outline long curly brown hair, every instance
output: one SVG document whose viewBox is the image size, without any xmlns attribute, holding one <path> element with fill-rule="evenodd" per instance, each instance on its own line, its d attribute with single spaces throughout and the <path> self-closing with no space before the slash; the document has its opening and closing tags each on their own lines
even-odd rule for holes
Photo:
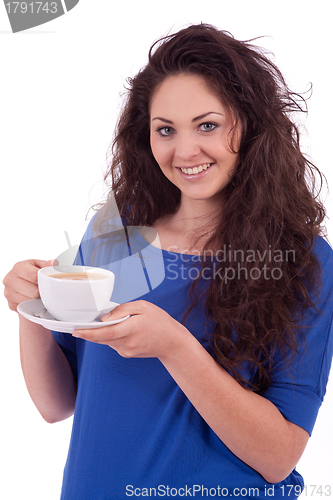
<svg viewBox="0 0 333 500">
<path fill-rule="evenodd" d="M 316 176 L 322 182 L 322 173 L 301 153 L 299 131 L 294 119 L 294 112 L 306 112 L 306 99 L 290 91 L 280 71 L 263 50 L 253 45 L 253 41 L 242 42 L 210 25 L 202 24 L 190 26 L 155 42 L 150 49 L 148 64 L 133 78 L 128 80 L 127 98 L 119 120 L 111 150 L 111 161 L 105 179 L 110 181 L 119 210 L 126 224 L 133 226 L 148 226 L 161 217 L 176 211 L 180 200 L 180 191 L 163 174 L 152 153 L 150 145 L 150 103 L 155 90 L 167 77 L 183 73 L 202 76 L 241 125 L 242 134 L 237 171 L 224 191 L 223 213 L 219 214 L 214 233 L 206 242 L 205 249 L 215 248 L 224 249 L 224 259 L 220 259 L 206 291 L 206 304 L 208 315 L 216 324 L 212 341 L 216 361 L 231 373 L 242 385 L 262 394 L 270 385 L 275 356 L 280 352 L 287 359 L 290 353 L 296 354 L 300 336 L 299 322 L 309 308 L 316 306 L 311 298 L 316 296 L 320 283 L 320 266 L 312 251 L 314 239 L 322 233 L 321 225 L 325 216 L 325 210 L 316 193 Z M 108 203 L 98 214 L 96 224 L 104 222 Z M 193 295 L 192 308 L 198 300 L 198 293 Z M 250 369 L 250 381 L 244 374 L 244 369 Z"/>
</svg>

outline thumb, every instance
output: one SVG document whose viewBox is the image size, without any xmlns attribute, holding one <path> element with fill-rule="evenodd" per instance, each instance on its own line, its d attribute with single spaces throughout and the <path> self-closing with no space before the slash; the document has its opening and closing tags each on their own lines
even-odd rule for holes
<svg viewBox="0 0 333 500">
<path fill-rule="evenodd" d="M 59 264 L 59 262 L 55 259 L 50 259 L 52 260 L 45 261 L 40 264 L 40 268 L 55 266 L 58 266 Z"/>
</svg>

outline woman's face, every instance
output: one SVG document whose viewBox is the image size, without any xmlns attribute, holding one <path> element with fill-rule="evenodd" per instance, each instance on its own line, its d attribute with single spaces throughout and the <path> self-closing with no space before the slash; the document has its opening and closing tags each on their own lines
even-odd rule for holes
<svg viewBox="0 0 333 500">
<path fill-rule="evenodd" d="M 233 152 L 230 147 L 230 137 L 229 133 L 234 124 L 234 120 L 230 113 L 215 94 L 210 89 L 203 78 L 196 75 L 181 74 L 176 76 L 172 76 L 163 81 L 154 94 L 152 99 L 150 113 L 150 139 L 152 152 L 164 175 L 175 185 L 179 188 L 182 194 L 182 199 L 209 200 L 220 199 L 219 193 L 226 187 L 235 171 L 238 161 L 238 154 Z M 238 151 L 238 144 L 232 144 L 234 151 Z M 241 135 L 237 129 L 235 136 Z"/>
</svg>

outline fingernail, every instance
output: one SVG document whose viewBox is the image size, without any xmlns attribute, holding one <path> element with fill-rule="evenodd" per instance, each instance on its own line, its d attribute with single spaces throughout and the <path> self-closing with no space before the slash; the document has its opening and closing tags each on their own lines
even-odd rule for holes
<svg viewBox="0 0 333 500">
<path fill-rule="evenodd" d="M 77 331 L 74 331 L 72 334 L 73 337 L 80 338 L 81 336 L 81 332 Z"/>
<path fill-rule="evenodd" d="M 111 318 L 111 314 L 110 312 L 108 313 L 104 314 L 106 315 L 101 316 L 101 321 L 107 321 Z"/>
</svg>

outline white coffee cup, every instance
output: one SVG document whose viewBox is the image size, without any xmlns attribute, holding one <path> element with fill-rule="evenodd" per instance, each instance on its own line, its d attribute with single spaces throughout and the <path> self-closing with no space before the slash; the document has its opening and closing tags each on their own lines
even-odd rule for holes
<svg viewBox="0 0 333 500">
<path fill-rule="evenodd" d="M 104 311 L 108 309 L 114 285 L 115 276 L 113 272 L 105 269 L 93 267 L 72 265 L 70 266 L 54 266 L 42 268 L 38 272 L 38 286 L 41 299 L 48 312 L 57 320 L 72 322 L 90 322 L 94 320 Z"/>
</svg>

